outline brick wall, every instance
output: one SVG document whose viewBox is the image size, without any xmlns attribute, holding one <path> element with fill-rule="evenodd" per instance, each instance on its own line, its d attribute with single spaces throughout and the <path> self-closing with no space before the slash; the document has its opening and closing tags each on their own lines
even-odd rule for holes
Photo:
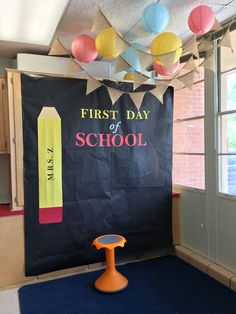
<svg viewBox="0 0 236 314">
<path fill-rule="evenodd" d="M 205 189 L 205 165 L 204 156 L 198 155 L 173 155 L 173 183 L 202 189 Z M 204 153 L 204 119 L 196 119 L 198 120 L 193 120 L 176 123 L 174 123 L 173 132 L 173 152 L 192 153 Z M 204 115 L 204 81 L 193 86 L 192 91 L 186 88 L 175 92 L 174 103 L 174 120 L 195 117 Z"/>
</svg>

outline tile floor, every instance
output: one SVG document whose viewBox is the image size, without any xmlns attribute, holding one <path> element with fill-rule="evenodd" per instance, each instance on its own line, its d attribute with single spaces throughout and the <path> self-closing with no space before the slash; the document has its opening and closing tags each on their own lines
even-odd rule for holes
<svg viewBox="0 0 236 314">
<path fill-rule="evenodd" d="M 13 288 L 15 289 L 12 289 L 0 291 L 0 313 L 3 314 L 20 314 L 19 304 L 18 297 L 18 288 Z"/>
</svg>

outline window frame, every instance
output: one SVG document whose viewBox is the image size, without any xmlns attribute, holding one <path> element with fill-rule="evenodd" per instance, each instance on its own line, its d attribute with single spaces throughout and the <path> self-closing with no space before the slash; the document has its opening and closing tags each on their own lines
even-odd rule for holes
<svg viewBox="0 0 236 314">
<path fill-rule="evenodd" d="M 220 163 L 220 157 L 223 156 L 235 156 L 236 158 L 236 152 L 234 153 L 223 153 L 221 150 L 221 144 L 222 146 L 221 137 L 221 123 L 220 118 L 225 115 L 236 114 L 236 109 L 230 110 L 221 110 L 222 106 L 222 86 L 221 82 L 222 78 L 222 75 L 232 72 L 236 70 L 236 66 L 231 68 L 224 71 L 221 71 L 221 47 L 217 47 L 216 54 L 217 52 L 217 76 L 218 94 L 217 92 L 218 104 L 216 114 L 216 162 L 217 170 L 216 168 L 217 188 L 217 196 L 225 199 L 232 200 L 236 201 L 236 195 L 231 194 L 227 193 L 221 191 L 222 185 L 222 172 L 223 174 L 222 168 L 223 166 L 221 161 Z M 219 43 L 219 40 L 216 42 Z"/>
</svg>

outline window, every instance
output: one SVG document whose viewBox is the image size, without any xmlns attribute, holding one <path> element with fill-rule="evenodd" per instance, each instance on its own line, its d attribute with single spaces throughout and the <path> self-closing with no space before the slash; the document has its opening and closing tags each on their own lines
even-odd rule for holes
<svg viewBox="0 0 236 314">
<path fill-rule="evenodd" d="M 219 76 L 218 78 L 220 83 L 219 96 L 218 125 L 218 160 L 219 182 L 219 192 L 231 195 L 236 195 L 236 49 L 236 31 L 231 32 L 231 38 L 234 48 L 234 53 L 230 52 L 229 48 L 221 47 L 220 52 Z"/>
<path fill-rule="evenodd" d="M 204 107 L 204 72 L 202 67 L 200 73 L 197 75 L 195 84 L 193 86 L 192 90 L 185 88 L 175 92 L 174 101 L 174 114 L 173 137 L 173 183 L 179 185 L 200 189 L 205 189 L 205 158 L 204 135 L 204 116 L 205 112 Z"/>
</svg>

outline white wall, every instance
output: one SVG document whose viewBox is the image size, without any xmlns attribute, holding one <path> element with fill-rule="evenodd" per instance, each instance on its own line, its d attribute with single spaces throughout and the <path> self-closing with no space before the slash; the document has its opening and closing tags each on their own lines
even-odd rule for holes
<svg viewBox="0 0 236 314">
<path fill-rule="evenodd" d="M 181 243 L 187 247 L 192 249 L 202 255 L 207 256 L 208 251 L 207 230 L 206 204 L 206 193 L 202 192 L 192 189 L 182 189 L 174 188 L 175 191 L 180 191 L 181 195 L 179 202 L 179 204 L 181 211 L 180 219 L 181 223 Z"/>
<path fill-rule="evenodd" d="M 0 58 L 0 75 L 4 74 L 4 69 L 7 68 L 11 68 L 12 64 L 12 60 L 14 59 L 2 58 Z"/>
</svg>

